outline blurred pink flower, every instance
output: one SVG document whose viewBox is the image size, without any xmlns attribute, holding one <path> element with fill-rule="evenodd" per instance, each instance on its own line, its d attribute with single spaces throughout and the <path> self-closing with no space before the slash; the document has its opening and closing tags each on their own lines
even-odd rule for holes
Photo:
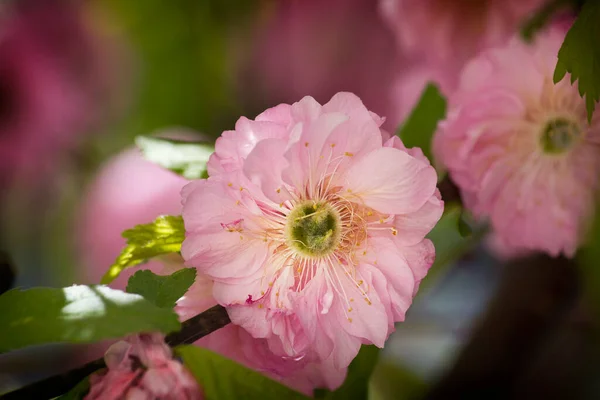
<svg viewBox="0 0 600 400">
<path fill-rule="evenodd" d="M 189 181 L 151 162 L 146 161 L 138 149 L 129 149 L 110 160 L 103 167 L 84 197 L 78 219 L 77 240 L 81 264 L 86 268 L 80 272 L 85 277 L 85 282 L 97 283 L 112 264 L 126 244 L 121 235 L 123 231 L 136 225 L 150 222 L 160 215 L 179 215 L 181 211 L 180 189 Z M 118 288 L 125 288 L 128 278 L 136 269 L 125 270 L 110 286 Z M 160 261 L 152 261 L 143 267 L 155 270 L 162 267 Z"/>
<path fill-rule="evenodd" d="M 109 348 L 104 357 L 108 370 L 93 374 L 90 378 L 90 392 L 86 395 L 85 400 L 155 399 L 160 400 L 199 400 L 204 398 L 201 390 L 194 378 L 185 368 L 182 364 L 172 358 L 172 352 L 165 343 L 163 334 L 141 334 L 128 337 L 126 341 L 121 341 L 114 344 Z"/>
<path fill-rule="evenodd" d="M 239 93 L 243 97 L 252 94 L 246 100 L 249 104 L 264 106 L 281 103 L 290 103 L 307 95 L 314 97 L 317 101 L 324 102 L 340 91 L 355 92 L 371 110 L 383 115 L 388 115 L 388 102 L 387 97 L 389 82 L 395 72 L 394 60 L 395 50 L 393 36 L 384 24 L 377 10 L 377 2 L 372 0 L 286 0 L 270 2 L 256 28 L 256 36 L 250 44 L 244 41 L 238 47 L 247 51 L 247 59 L 236 63 L 246 68 L 241 73 Z"/>
<path fill-rule="evenodd" d="M 514 251 L 532 250 L 543 251 L 555 256 L 559 254 L 573 256 L 581 240 L 594 205 L 594 194 L 598 186 L 600 171 L 600 118 L 597 113 L 589 126 L 586 120 L 586 109 L 576 87 L 571 85 L 568 76 L 555 86 L 552 80 L 558 50 L 564 38 L 565 29 L 557 28 L 540 35 L 534 45 L 526 45 L 516 38 L 505 46 L 487 51 L 465 66 L 458 91 L 451 97 L 448 118 L 441 124 L 434 140 L 434 150 L 462 191 L 464 201 L 477 217 L 488 217 L 502 249 Z"/>
<path fill-rule="evenodd" d="M 441 216 L 443 205 L 436 188 L 437 175 L 418 149 L 406 150 L 396 136 L 383 143 L 380 117 L 368 111 L 356 95 L 339 92 L 323 107 L 309 96 L 292 105 L 283 104 L 265 111 L 253 121 L 240 117 L 234 131 L 224 132 L 209 163 L 209 179 L 191 182 L 183 191 L 183 214 L 187 235 L 182 247 L 182 254 L 188 265 L 194 266 L 214 280 L 213 295 L 220 304 L 226 306 L 233 322 L 242 326 L 254 337 L 267 339 L 270 349 L 278 355 L 295 358 L 313 356 L 339 370 L 349 365 L 363 343 L 381 347 L 394 328 L 394 322 L 403 320 L 418 286 L 434 259 L 434 246 L 425 236 Z"/>
<path fill-rule="evenodd" d="M 490 46 L 502 45 L 516 33 L 522 23 L 544 4 L 546 0 L 379 0 L 382 14 L 396 34 L 397 43 L 402 52 L 408 54 L 413 58 L 423 59 L 431 67 L 444 68 L 457 73 L 468 60 Z"/>
<path fill-rule="evenodd" d="M 544 0 L 380 0 L 381 14 L 395 33 L 400 57 L 397 74 L 393 80 L 390 102 L 389 125 L 395 127 L 403 122 L 415 105 L 428 81 L 436 83 L 443 94 L 449 97 L 458 85 L 460 73 L 466 62 L 488 47 L 503 45 L 517 32 L 522 23 L 544 4 Z"/>
<path fill-rule="evenodd" d="M 97 40 L 85 26 L 80 7 L 69 1 L 24 0 L 5 6 L 0 33 L 0 179 L 14 179 L 16 174 L 23 174 L 29 178 L 36 176 L 56 163 L 60 154 L 74 145 L 98 108 L 97 103 L 102 75 L 105 71 L 100 71 Z"/>
</svg>

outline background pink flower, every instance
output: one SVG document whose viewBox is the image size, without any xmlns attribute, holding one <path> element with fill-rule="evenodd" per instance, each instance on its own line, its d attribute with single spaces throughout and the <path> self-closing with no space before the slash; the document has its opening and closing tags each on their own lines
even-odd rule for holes
<svg viewBox="0 0 600 400">
<path fill-rule="evenodd" d="M 17 173 L 29 179 L 39 175 L 60 161 L 60 156 L 79 142 L 81 135 L 93 118 L 100 116 L 98 98 L 106 93 L 107 53 L 98 39 L 84 23 L 81 7 L 70 1 L 58 1 L 24 0 L 5 5 L 0 32 L 0 180 L 12 180 Z"/>
<path fill-rule="evenodd" d="M 517 32 L 523 21 L 544 4 L 544 0 L 380 0 L 381 11 L 396 34 L 396 41 L 402 52 L 426 61 L 430 66 L 447 68 L 457 74 L 467 60 L 486 48 L 503 44 Z"/>
<path fill-rule="evenodd" d="M 385 115 L 389 114 L 387 95 L 389 83 L 395 71 L 395 49 L 392 34 L 384 25 L 378 13 L 376 0 L 287 0 L 269 3 L 255 27 L 256 31 L 253 44 L 244 42 L 238 47 L 246 49 L 246 57 L 237 64 L 242 65 L 239 93 L 257 112 L 273 104 L 293 102 L 309 94 L 320 102 L 324 102 L 340 91 L 350 91 L 356 93 L 372 111 Z"/>
<path fill-rule="evenodd" d="M 181 211 L 180 189 L 189 181 L 155 164 L 145 160 L 139 149 L 129 149 L 108 161 L 87 191 L 81 207 L 77 230 L 77 241 L 81 264 L 84 268 L 79 275 L 85 278 L 85 282 L 97 283 L 112 264 L 125 246 L 125 239 L 121 237 L 121 232 L 136 225 L 150 222 L 160 215 L 179 215 Z M 128 279 L 136 269 L 131 269 L 123 272 L 110 286 L 124 289 Z M 162 267 L 160 262 L 152 261 L 143 267 L 155 270 Z"/>
<path fill-rule="evenodd" d="M 390 96 L 390 109 L 394 111 L 388 114 L 390 126 L 396 127 L 405 119 L 415 105 L 427 82 L 431 81 L 436 83 L 444 95 L 449 96 L 457 87 L 460 73 L 466 62 L 488 47 L 503 45 L 518 32 L 523 22 L 544 4 L 543 0 L 380 0 L 380 13 L 395 34 L 398 53 L 397 73 L 393 79 L 393 84 Z"/>
<path fill-rule="evenodd" d="M 282 104 L 266 111 L 252 121 L 242 117 L 236 125 L 236 130 L 224 132 L 209 163 L 209 179 L 190 183 L 183 191 L 183 214 L 187 235 L 181 250 L 184 259 L 214 280 L 213 295 L 220 304 L 227 306 L 232 321 L 242 326 L 255 337 L 267 339 L 271 350 L 279 355 L 290 357 L 316 357 L 338 369 L 346 367 L 365 343 L 381 347 L 394 328 L 394 322 L 403 320 L 418 286 L 434 259 L 433 245 L 424 237 L 441 216 L 443 205 L 436 190 L 437 175 L 419 150 L 406 150 L 397 137 L 383 143 L 380 127 L 383 119 L 368 111 L 357 96 L 339 92 L 323 107 L 309 96 L 292 105 Z"/>
<path fill-rule="evenodd" d="M 84 399 L 89 400 L 149 399 L 198 400 L 203 398 L 202 392 L 194 378 L 181 363 L 173 359 L 171 350 L 165 342 L 163 334 L 141 334 L 128 337 L 125 341 L 121 341 L 114 344 L 109 348 L 104 357 L 108 369 L 94 374 L 90 378 L 91 389 Z"/>
<path fill-rule="evenodd" d="M 552 81 L 557 54 L 565 34 L 563 26 L 542 34 L 533 45 L 526 45 L 516 37 L 508 45 L 485 52 L 468 64 L 463 73 L 458 91 L 451 97 L 448 118 L 441 124 L 434 143 L 434 150 L 462 191 L 464 202 L 478 218 L 488 217 L 503 249 L 545 251 L 552 255 L 573 256 L 580 242 L 593 209 L 594 197 L 600 172 L 600 119 L 595 115 L 591 125 L 587 124 L 585 105 L 576 88 L 569 83 L 569 76 L 555 86 Z"/>
</svg>

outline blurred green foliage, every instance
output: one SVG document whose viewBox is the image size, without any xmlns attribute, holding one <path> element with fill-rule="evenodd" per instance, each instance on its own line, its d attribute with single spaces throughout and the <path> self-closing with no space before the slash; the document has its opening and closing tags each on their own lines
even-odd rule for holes
<svg viewBox="0 0 600 400">
<path fill-rule="evenodd" d="M 382 360 L 377 365 L 372 373 L 369 385 L 369 400 L 404 400 L 421 399 L 427 387 L 426 383 L 424 382 L 410 370 L 406 368 L 391 362 Z"/>
<path fill-rule="evenodd" d="M 231 58 L 229 52 L 229 42 L 232 38 L 232 28 L 243 23 L 246 17 L 256 6 L 257 1 L 235 0 L 127 0 L 97 0 L 104 6 L 116 25 L 122 28 L 131 48 L 137 57 L 133 65 L 134 101 L 133 112 L 128 113 L 119 130 L 126 142 L 131 142 L 134 136 L 148 133 L 165 126 L 183 126 L 195 129 L 216 138 L 224 128 L 231 126 L 240 112 L 234 93 L 235 78 L 232 74 Z"/>
</svg>

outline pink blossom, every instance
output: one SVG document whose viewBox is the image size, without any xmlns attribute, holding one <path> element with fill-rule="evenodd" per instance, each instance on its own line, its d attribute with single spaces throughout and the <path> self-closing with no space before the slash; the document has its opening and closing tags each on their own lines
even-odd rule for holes
<svg viewBox="0 0 600 400">
<path fill-rule="evenodd" d="M 59 155 L 76 144 L 81 131 L 88 127 L 94 110 L 98 109 L 94 96 L 99 95 L 102 72 L 99 67 L 97 38 L 85 27 L 80 7 L 69 1 L 24 0 L 3 6 L 0 33 L 0 179 L 14 179 L 16 174 L 23 174 L 28 178 L 38 176 L 56 163 Z"/>
<path fill-rule="evenodd" d="M 590 126 L 586 120 L 586 109 L 576 87 L 571 85 L 568 76 L 555 86 L 552 80 L 557 54 L 565 33 L 565 29 L 553 29 L 540 36 L 534 45 L 526 45 L 516 38 L 507 45 L 484 52 L 465 67 L 457 93 L 451 97 L 448 118 L 441 124 L 434 141 L 434 149 L 461 190 L 464 202 L 478 218 L 488 218 L 503 249 L 544 251 L 552 255 L 562 254 L 572 257 L 580 243 L 593 209 L 595 191 L 598 186 L 600 169 L 600 119 L 596 113 Z"/>
<path fill-rule="evenodd" d="M 411 57 L 425 60 L 430 67 L 442 67 L 457 73 L 467 61 L 481 51 L 491 46 L 502 45 L 516 33 L 523 22 L 545 3 L 546 0 L 380 0 L 382 14 L 396 34 L 397 43 L 403 53 L 408 53 Z"/>
<path fill-rule="evenodd" d="M 90 378 L 91 389 L 84 399 L 89 400 L 101 399 L 106 400 L 134 399 L 186 400 L 199 400 L 203 398 L 202 392 L 194 378 L 180 362 L 173 360 L 171 351 L 164 341 L 164 336 L 160 334 L 141 334 L 129 337 L 126 341 L 121 341 L 114 344 L 107 351 L 104 358 L 107 366 L 107 370 L 93 374 Z"/>
<path fill-rule="evenodd" d="M 215 153 L 209 162 L 209 179 L 192 182 L 183 189 L 183 214 L 187 235 L 182 247 L 182 254 L 188 265 L 194 266 L 214 280 L 213 295 L 220 304 L 226 306 L 233 322 L 243 327 L 255 338 L 265 338 L 274 354 L 293 358 L 314 357 L 339 369 L 346 367 L 355 356 L 362 344 L 374 344 L 381 347 L 394 328 L 394 322 L 403 320 L 418 286 L 434 259 L 434 246 L 425 236 L 441 216 L 443 204 L 436 189 L 436 172 L 418 149 L 407 150 L 396 136 L 383 143 L 380 127 L 383 119 L 367 110 L 358 97 L 349 93 L 339 93 L 323 106 L 309 96 L 292 105 L 282 104 L 259 115 L 254 121 L 240 117 L 234 131 L 227 131 L 217 140 Z"/>
<path fill-rule="evenodd" d="M 189 181 L 151 162 L 145 160 L 138 149 L 129 149 L 110 160 L 104 165 L 85 195 L 79 213 L 77 232 L 77 240 L 81 263 L 86 268 L 80 272 L 85 281 L 91 283 L 98 283 L 104 274 L 113 263 L 125 245 L 125 239 L 120 235 L 123 231 L 136 225 L 150 222 L 160 215 L 177 215 L 181 213 L 180 189 Z M 125 270 L 111 286 L 118 288 L 125 288 L 129 276 L 136 270 Z M 163 267 L 160 262 L 152 261 L 144 267 L 155 270 Z"/>
<path fill-rule="evenodd" d="M 295 358 L 278 356 L 270 350 L 267 340 L 254 338 L 243 328 L 234 324 L 230 324 L 225 327 L 198 340 L 195 344 L 218 353 L 301 392 L 311 396 L 315 388 L 327 388 L 334 390 L 342 384 L 346 374 L 346 368 L 336 369 L 329 363 L 323 363 L 304 357 Z M 212 294 L 214 284 L 210 278 L 198 272 L 195 282 L 188 291 L 177 303 L 175 310 L 183 321 L 200 313 L 217 304 Z M 183 267 L 183 261 L 179 255 L 175 255 L 163 260 L 164 266 L 162 273 L 171 274 Z"/>
<path fill-rule="evenodd" d="M 291 102 L 310 94 L 318 101 L 324 102 L 340 91 L 351 91 L 358 94 L 370 110 L 387 115 L 389 104 L 387 98 L 389 82 L 395 72 L 394 59 L 396 54 L 393 35 L 384 24 L 378 12 L 376 0 L 286 0 L 269 3 L 264 9 L 263 18 L 257 19 L 256 33 L 251 43 L 244 42 L 239 44 L 239 48 L 247 51 L 246 59 L 237 64 L 242 66 L 239 91 L 242 97 L 252 94 L 247 102 L 264 106 L 286 102 Z"/>
<path fill-rule="evenodd" d="M 398 72 L 393 82 L 390 100 L 393 113 L 389 114 L 390 126 L 397 126 L 406 118 L 415 105 L 428 81 L 436 83 L 443 94 L 448 96 L 455 90 L 464 64 L 481 51 L 491 46 L 504 45 L 518 30 L 522 23 L 544 4 L 544 0 L 380 0 L 381 14 L 395 33 L 401 61 L 398 65 Z"/>
</svg>

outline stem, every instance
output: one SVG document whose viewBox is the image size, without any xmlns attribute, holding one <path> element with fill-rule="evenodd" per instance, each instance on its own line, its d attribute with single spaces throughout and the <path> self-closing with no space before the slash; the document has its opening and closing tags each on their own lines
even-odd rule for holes
<svg viewBox="0 0 600 400">
<path fill-rule="evenodd" d="M 77 385 L 81 380 L 98 370 L 105 367 L 104 359 L 100 358 L 86 364 L 81 367 L 45 379 L 8 393 L 0 397 L 2 400 L 12 400 L 21 399 L 25 400 L 34 399 L 45 399 L 57 397 L 67 392 Z M 207 335 L 225 326 L 231 322 L 225 308 L 219 305 L 217 305 L 183 322 L 181 330 L 166 336 L 165 341 L 172 347 L 184 344 L 190 344 Z"/>
</svg>

